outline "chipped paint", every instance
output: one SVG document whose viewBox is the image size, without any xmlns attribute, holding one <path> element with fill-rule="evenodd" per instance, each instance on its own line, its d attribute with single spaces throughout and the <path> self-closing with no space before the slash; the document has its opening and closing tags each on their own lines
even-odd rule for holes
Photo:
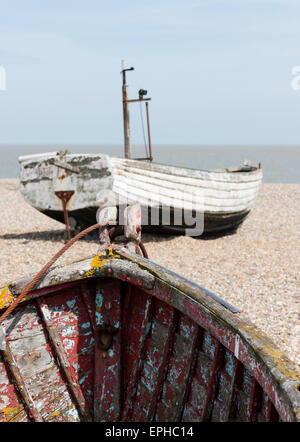
<svg viewBox="0 0 300 442">
<path fill-rule="evenodd" d="M 236 335 L 235 342 L 234 354 L 237 359 L 239 358 L 239 351 L 240 339 L 239 335 Z"/>
<path fill-rule="evenodd" d="M 19 406 L 15 406 L 17 407 L 7 407 L 1 410 L 0 409 L 0 413 L 4 414 L 6 418 L 7 422 L 8 421 L 12 419 L 18 414 L 22 411 L 23 407 Z"/>
<path fill-rule="evenodd" d="M 16 395 L 16 388 L 25 389 L 24 400 L 29 408 L 37 410 L 34 420 L 55 421 L 91 420 L 114 421 L 154 420 L 158 421 L 227 420 L 247 421 L 296 420 L 299 395 L 295 387 L 300 384 L 298 374 L 282 352 L 275 348 L 266 336 L 203 293 L 179 279 L 174 282 L 161 268 L 156 272 L 155 264 L 143 260 L 141 266 L 126 259 L 119 259 L 110 264 L 104 261 L 123 254 L 111 252 L 100 254 L 88 261 L 84 261 L 69 271 L 67 266 L 60 274 L 62 282 L 67 281 L 66 285 L 52 286 L 52 293 L 47 286 L 52 285 L 55 272 L 46 276 L 46 289 L 32 291 L 30 303 L 18 306 L 15 314 L 3 321 L 4 337 L 12 356 L 3 362 L 0 355 L 0 397 L 2 409 L 9 415 L 12 408 L 19 407 L 19 412 L 9 420 L 29 420 Z M 106 352 L 99 346 L 99 331 L 108 325 L 112 328 L 112 339 Z M 87 272 L 101 268 L 99 277 L 84 280 L 77 270 Z M 9 361 L 13 370 L 14 382 L 7 378 L 5 365 Z M 105 271 L 109 266 L 112 271 L 109 279 Z M 0 420 L 8 420 L 4 411 L 0 416 Z M 119 280 L 130 280 L 125 284 Z"/>
</svg>

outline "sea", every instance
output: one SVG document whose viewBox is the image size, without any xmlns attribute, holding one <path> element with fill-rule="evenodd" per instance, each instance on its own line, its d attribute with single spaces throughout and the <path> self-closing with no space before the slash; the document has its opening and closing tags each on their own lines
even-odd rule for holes
<svg viewBox="0 0 300 442">
<path fill-rule="evenodd" d="M 208 170 L 242 165 L 245 160 L 250 161 L 253 165 L 262 164 L 263 172 L 263 182 L 270 183 L 300 183 L 300 146 L 267 146 L 227 145 L 223 146 L 209 145 L 153 145 L 152 150 L 154 162 L 171 165 L 197 169 Z M 53 152 L 63 150 L 67 150 L 71 153 L 101 153 L 123 157 L 123 145 L 95 144 L 78 145 L 56 144 L 41 144 L 39 145 L 0 145 L 0 152 L 1 156 L 0 167 L 0 178 L 19 178 L 19 168 L 18 157 L 24 155 L 48 152 Z M 132 148 L 132 158 L 144 158 L 147 152 L 144 145 L 134 145 Z"/>
</svg>

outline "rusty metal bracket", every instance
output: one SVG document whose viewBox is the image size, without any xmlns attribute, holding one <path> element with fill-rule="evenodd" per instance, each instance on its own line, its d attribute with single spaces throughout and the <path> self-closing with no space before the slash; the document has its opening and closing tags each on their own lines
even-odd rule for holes
<svg viewBox="0 0 300 442">
<path fill-rule="evenodd" d="M 71 235 L 69 222 L 68 211 L 68 205 L 69 201 L 74 193 L 73 189 L 72 191 L 55 191 L 55 195 L 62 201 L 64 217 L 66 228 L 68 240 L 72 239 L 71 238 Z"/>
<path fill-rule="evenodd" d="M 104 351 L 107 351 L 111 346 L 113 342 L 113 337 L 118 331 L 118 329 L 114 327 L 109 324 L 106 324 L 102 327 L 98 327 L 96 331 L 98 334 L 99 339 L 98 342 L 99 348 Z"/>
<path fill-rule="evenodd" d="M 99 254 L 110 248 L 117 248 L 123 245 L 121 244 L 113 246 L 112 241 L 116 236 L 123 235 L 125 236 L 126 248 L 135 253 L 141 254 L 148 259 L 148 255 L 145 247 L 141 240 L 141 208 L 139 204 L 134 204 L 126 207 L 124 211 L 124 225 L 117 224 L 116 220 L 117 218 L 117 208 L 113 206 L 104 207 L 100 212 L 98 216 L 98 221 L 104 226 L 99 229 L 99 239 L 100 245 Z"/>
</svg>

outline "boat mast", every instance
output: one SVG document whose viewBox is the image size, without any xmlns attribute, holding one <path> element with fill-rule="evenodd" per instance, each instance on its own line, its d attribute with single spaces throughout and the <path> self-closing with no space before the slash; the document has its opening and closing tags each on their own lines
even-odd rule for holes
<svg viewBox="0 0 300 442">
<path fill-rule="evenodd" d="M 127 90 L 128 92 L 128 87 L 126 83 L 126 71 L 130 71 L 135 69 L 133 67 L 126 69 L 125 70 L 124 60 L 122 60 L 122 66 L 121 71 L 123 79 L 122 89 L 123 107 L 123 111 L 124 133 L 124 148 L 125 158 L 131 158 L 131 150 L 130 137 L 129 116 L 128 101 Z"/>
<path fill-rule="evenodd" d="M 151 143 L 150 130 L 150 124 L 149 117 L 148 102 L 152 98 L 144 98 L 145 95 L 147 95 L 147 91 L 143 89 L 139 89 L 139 98 L 129 100 L 127 92 L 128 92 L 128 87 L 126 83 L 126 72 L 129 71 L 134 70 L 134 67 L 129 68 L 125 69 L 124 59 L 122 61 L 121 66 L 121 70 L 123 82 L 122 87 L 123 111 L 124 135 L 124 148 L 125 158 L 131 158 L 130 130 L 129 121 L 129 110 L 128 103 L 139 102 L 145 102 L 146 106 L 147 125 L 148 135 L 148 139 L 149 157 L 145 158 L 135 158 L 141 160 L 149 160 L 151 163 L 153 160 Z"/>
</svg>

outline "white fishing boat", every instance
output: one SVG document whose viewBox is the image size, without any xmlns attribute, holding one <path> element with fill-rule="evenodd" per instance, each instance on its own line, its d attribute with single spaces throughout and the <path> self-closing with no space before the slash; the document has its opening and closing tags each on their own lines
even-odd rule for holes
<svg viewBox="0 0 300 442">
<path fill-rule="evenodd" d="M 153 162 L 151 144 L 148 104 L 147 91 L 140 89 L 138 99 L 131 100 L 127 99 L 126 71 L 132 70 L 123 68 L 123 105 L 125 158 L 101 154 L 54 152 L 19 157 L 20 169 L 20 189 L 23 196 L 28 203 L 41 212 L 61 222 L 65 222 L 70 237 L 70 230 L 79 231 L 95 222 L 98 209 L 110 203 L 119 207 L 124 204 L 139 203 L 142 208 L 142 220 L 143 230 L 188 234 L 192 236 L 199 236 L 204 233 L 225 231 L 237 228 L 249 213 L 255 201 L 262 178 L 262 165 L 253 166 L 248 162 L 241 166 L 208 171 L 172 166 Z M 131 159 L 129 128 L 128 104 L 132 102 L 145 102 L 147 119 L 149 157 L 141 159 Z"/>
<path fill-rule="evenodd" d="M 20 190 L 25 200 L 32 206 L 41 212 L 61 222 L 65 222 L 64 209 L 65 204 L 71 229 L 80 230 L 95 222 L 97 209 L 107 204 L 107 198 L 115 197 L 117 201 L 139 202 L 143 209 L 143 229 L 184 233 L 190 226 L 184 222 L 184 208 L 193 212 L 193 217 L 201 220 L 201 215 L 204 215 L 204 232 L 217 232 L 236 228 L 245 218 L 253 206 L 262 177 L 262 169 L 258 167 L 246 166 L 234 169 L 207 171 L 188 169 L 115 157 L 99 154 L 60 154 L 55 152 L 41 157 L 20 157 Z M 152 216 L 152 223 L 148 211 L 152 208 L 163 212 L 163 208 L 170 213 L 170 222 L 163 223 L 162 216 Z M 176 219 L 180 219 L 182 209 L 182 224 L 176 224 Z M 173 215 L 177 210 L 177 218 Z M 61 198 L 64 194 L 65 203 Z"/>
</svg>

